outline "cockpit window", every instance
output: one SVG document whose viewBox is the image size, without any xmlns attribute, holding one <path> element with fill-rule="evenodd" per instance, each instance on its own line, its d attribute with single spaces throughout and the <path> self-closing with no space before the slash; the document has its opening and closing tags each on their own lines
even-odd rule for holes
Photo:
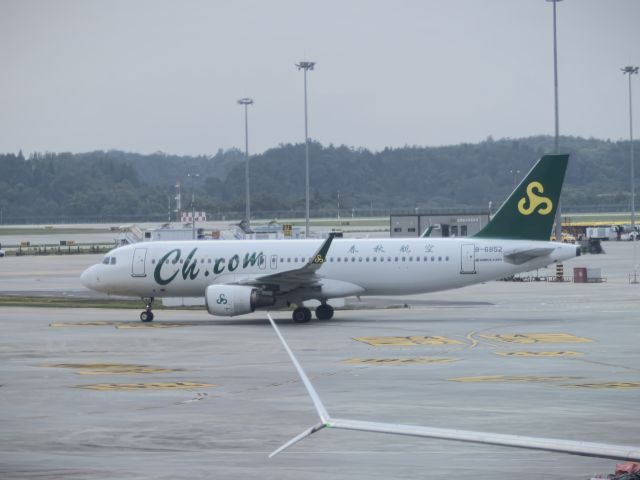
<svg viewBox="0 0 640 480">
<path fill-rule="evenodd" d="M 110 256 L 108 256 L 103 259 L 102 264 L 109 265 L 115 265 L 116 263 L 116 257 Z"/>
</svg>

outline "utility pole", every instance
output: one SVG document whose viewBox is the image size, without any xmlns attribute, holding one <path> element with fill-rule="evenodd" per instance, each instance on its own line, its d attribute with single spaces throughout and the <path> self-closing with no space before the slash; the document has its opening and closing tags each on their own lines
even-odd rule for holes
<svg viewBox="0 0 640 480">
<path fill-rule="evenodd" d="M 309 197 L 309 150 L 308 127 L 307 98 L 307 70 L 314 70 L 315 62 L 302 61 L 297 64 L 298 70 L 304 70 L 304 102 L 305 146 L 305 166 L 306 170 L 305 179 L 306 201 L 305 232 L 305 237 L 309 238 L 310 233 L 309 216 L 310 216 L 309 209 L 310 202 Z"/>
<path fill-rule="evenodd" d="M 248 137 L 248 106 L 254 104 L 253 99 L 249 98 L 242 98 L 236 102 L 244 106 L 245 120 L 245 191 L 246 195 L 245 202 L 245 215 L 247 227 L 250 227 L 250 220 L 251 216 L 250 209 L 250 189 L 249 166 Z"/>
<path fill-rule="evenodd" d="M 634 74 L 638 74 L 639 67 L 635 66 L 628 66 L 621 68 L 623 75 L 628 75 L 629 114 L 629 126 L 630 148 L 630 171 L 631 193 L 631 217 L 633 241 L 633 279 L 630 283 L 638 283 L 637 273 L 638 267 L 637 262 L 636 235 L 637 237 L 636 226 L 635 201 L 635 183 L 634 160 L 633 128 L 632 105 L 632 89 L 631 76 Z"/>
</svg>

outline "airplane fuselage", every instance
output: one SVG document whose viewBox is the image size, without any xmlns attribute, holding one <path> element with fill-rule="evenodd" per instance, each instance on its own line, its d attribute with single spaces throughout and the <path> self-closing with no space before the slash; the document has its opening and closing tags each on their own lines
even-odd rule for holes
<svg viewBox="0 0 640 480">
<path fill-rule="evenodd" d="M 520 272 L 535 269 L 576 256 L 576 246 L 561 243 L 520 240 L 461 238 L 422 238 L 418 239 L 335 239 L 318 273 L 324 286 L 322 291 L 297 292 L 302 300 L 319 297 L 324 299 L 356 295 L 402 295 L 440 291 L 500 278 Z M 207 286 L 217 284 L 232 284 L 267 275 L 299 269 L 311 259 L 323 240 L 260 240 L 255 241 L 199 241 L 147 242 L 116 248 L 107 255 L 107 264 L 96 264 L 82 275 L 82 282 L 91 289 L 111 294 L 144 297 L 202 297 Z M 551 253 L 517 265 L 504 260 L 510 251 L 545 248 Z"/>
<path fill-rule="evenodd" d="M 575 246 L 547 241 L 553 224 L 569 156 L 565 154 L 543 155 L 489 221 L 474 237 L 447 238 L 337 239 L 330 236 L 325 240 L 194 241 L 141 243 L 115 249 L 106 256 L 102 264 L 91 267 L 82 274 L 82 283 L 89 288 L 105 293 L 144 297 L 147 309 L 139 315 L 142 321 L 153 320 L 152 303 L 155 297 L 203 297 L 209 314 L 225 316 L 243 315 L 259 308 L 276 308 L 292 304 L 297 306 L 292 314 L 294 321 L 302 323 L 310 320 L 311 312 L 302 302 L 311 299 L 321 301 L 314 314 L 322 321 L 333 317 L 333 307 L 326 301 L 333 298 L 370 295 L 404 295 L 440 291 L 495 279 L 534 269 L 571 258 L 580 253 Z"/>
</svg>

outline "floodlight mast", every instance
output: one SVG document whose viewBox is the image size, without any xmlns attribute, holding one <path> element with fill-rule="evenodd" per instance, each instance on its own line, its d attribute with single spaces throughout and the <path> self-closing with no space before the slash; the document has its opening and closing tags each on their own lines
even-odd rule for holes
<svg viewBox="0 0 640 480">
<path fill-rule="evenodd" d="M 557 56 L 557 33 L 556 10 L 556 5 L 560 0 L 545 0 L 553 3 L 553 48 L 554 70 L 554 82 L 555 124 L 554 147 L 554 153 L 559 153 L 559 112 L 558 89 L 558 79 Z M 556 241 L 560 242 L 562 238 L 562 219 L 560 199 L 559 198 L 557 206 L 555 230 Z"/>
<path fill-rule="evenodd" d="M 181 181 L 179 180 L 178 179 L 175 186 L 176 192 L 175 198 L 176 202 L 176 210 L 175 208 L 176 216 L 176 222 L 180 222 L 181 220 L 181 196 L 182 198 L 181 191 Z"/>
<path fill-rule="evenodd" d="M 310 215 L 309 184 L 309 150 L 308 127 L 307 98 L 307 70 L 314 70 L 315 62 L 303 61 L 296 64 L 299 70 L 304 70 L 304 107 L 305 129 L 305 189 L 306 193 L 305 224 L 305 237 L 309 239 L 310 229 L 309 219 Z"/>
<path fill-rule="evenodd" d="M 191 199 L 192 226 L 192 239 L 195 240 L 196 238 L 196 230 L 195 221 L 196 223 L 195 214 L 195 187 L 194 182 L 196 177 L 197 179 L 200 175 L 197 173 L 187 173 L 187 177 L 191 179 L 192 194 Z"/>
<path fill-rule="evenodd" d="M 237 103 L 244 106 L 245 120 L 245 195 L 246 193 L 245 202 L 245 215 L 247 226 L 250 227 L 250 221 L 251 217 L 250 208 L 250 188 L 249 165 L 248 138 L 248 106 L 254 103 L 253 99 L 246 97 L 237 101 Z"/>
<path fill-rule="evenodd" d="M 626 66 L 620 69 L 624 75 L 628 75 L 629 115 L 630 158 L 631 203 L 631 215 L 633 250 L 633 279 L 631 283 L 638 283 L 636 242 L 637 233 L 635 229 L 636 225 L 635 202 L 635 183 L 634 160 L 633 128 L 632 107 L 632 89 L 631 76 L 638 73 L 639 67 L 635 66 Z"/>
</svg>

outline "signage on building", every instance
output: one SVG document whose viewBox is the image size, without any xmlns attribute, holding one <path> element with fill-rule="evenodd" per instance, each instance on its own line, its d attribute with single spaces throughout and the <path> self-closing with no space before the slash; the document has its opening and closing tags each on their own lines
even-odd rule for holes
<svg viewBox="0 0 640 480">
<path fill-rule="evenodd" d="M 192 212 L 188 211 L 189 212 L 185 211 L 181 212 L 181 222 L 185 223 L 189 223 L 193 221 Z M 198 222 L 206 222 L 207 220 L 206 216 L 206 212 L 200 212 L 196 211 L 195 214 L 195 221 Z"/>
</svg>

